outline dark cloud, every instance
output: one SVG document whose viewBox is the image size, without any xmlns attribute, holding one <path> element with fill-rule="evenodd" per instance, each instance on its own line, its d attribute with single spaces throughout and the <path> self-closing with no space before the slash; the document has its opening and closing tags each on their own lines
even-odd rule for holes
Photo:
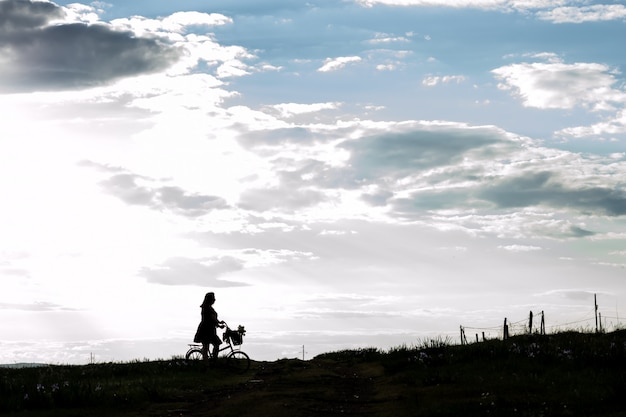
<svg viewBox="0 0 626 417">
<path fill-rule="evenodd" d="M 243 262 L 232 257 L 221 257 L 199 260 L 179 257 L 169 259 L 159 266 L 150 268 L 146 267 L 140 270 L 139 275 L 146 278 L 148 282 L 165 285 L 197 285 L 209 287 L 229 287 L 246 286 L 247 284 L 219 279 L 220 276 L 243 269 Z"/>
<path fill-rule="evenodd" d="M 453 165 L 461 161 L 468 152 L 474 152 L 475 157 L 487 157 L 491 154 L 496 154 L 496 150 L 492 149 L 492 145 L 510 144 L 504 141 L 499 131 L 490 128 L 474 129 L 467 129 L 441 128 L 439 129 L 423 129 L 400 133 L 389 133 L 367 137 L 357 140 L 346 142 L 341 146 L 351 152 L 350 164 L 352 173 L 352 180 L 356 182 L 369 181 L 385 177 L 402 177 L 418 171 L 435 167 Z"/>
<path fill-rule="evenodd" d="M 323 191 L 341 188 L 354 189 L 364 185 L 377 184 L 381 186 L 375 193 L 363 193 L 362 200 L 376 206 L 384 206 L 393 195 L 386 187 L 389 182 L 438 166 L 453 166 L 467 157 L 488 159 L 509 152 L 517 145 L 503 136 L 499 129 L 488 127 L 481 128 L 447 127 L 419 127 L 410 131 L 380 134 L 343 142 L 338 149 L 351 152 L 345 167 L 331 166 L 322 161 L 311 158 L 296 161 L 278 158 L 272 160 L 280 184 L 275 188 L 249 190 L 242 195 L 241 204 L 243 208 L 262 211 L 274 208 L 295 209 L 329 201 L 331 197 Z M 338 134 L 314 133 L 307 129 L 297 128 L 262 132 L 252 132 L 239 139 L 249 146 L 262 145 L 256 152 L 268 157 L 285 143 L 304 143 L 309 146 L 338 138 Z M 405 209 L 410 210 L 410 205 L 436 209 L 453 203 L 449 192 L 429 196 L 427 202 L 422 195 L 420 204 L 405 201 Z M 482 173 L 473 171 L 475 181 Z M 454 196 L 454 201 L 463 200 L 460 196 Z M 342 134 L 349 135 L 349 131 L 341 130 Z M 465 173 L 469 180 L 470 174 Z"/>
<path fill-rule="evenodd" d="M 280 184 L 274 188 L 249 190 L 242 195 L 241 204 L 243 208 L 259 211 L 265 211 L 277 208 L 292 210 L 331 201 L 335 189 L 363 189 L 362 200 L 373 206 L 389 205 L 393 213 L 399 217 L 412 218 L 428 210 L 463 209 L 486 209 L 495 206 L 501 209 L 511 209 L 537 206 L 574 210 L 585 214 L 619 216 L 626 214 L 626 190 L 599 186 L 591 187 L 570 183 L 550 168 L 522 174 L 508 174 L 503 177 L 491 176 L 489 166 L 498 167 L 520 153 L 527 152 L 525 146 L 528 142 L 512 140 L 500 129 L 493 127 L 470 127 L 461 125 L 439 126 L 417 126 L 401 132 L 389 132 L 346 140 L 338 145 L 338 149 L 348 151 L 350 155 L 344 166 L 331 165 L 314 157 L 299 159 L 276 158 L 271 161 Z M 259 135 L 251 132 L 247 139 L 253 145 L 262 144 L 258 150 L 269 154 L 288 141 L 316 143 L 327 140 L 329 136 L 323 133 L 319 138 L 309 130 L 297 129 L 282 129 L 274 134 L 267 132 Z M 419 191 L 394 199 L 399 180 L 412 184 L 419 180 Z M 591 231 L 573 228 L 568 235 L 578 237 L 593 235 Z M 467 161 L 484 161 L 484 165 L 463 163 Z"/>
<path fill-rule="evenodd" d="M 396 214 L 411 217 L 425 210 L 468 209 L 484 208 L 491 203 L 502 209 L 511 209 L 538 206 L 544 206 L 556 209 L 573 209 L 585 214 L 600 214 L 612 216 L 626 215 L 626 192 L 620 190 L 600 187 L 577 188 L 565 186 L 556 174 L 548 171 L 542 171 L 496 180 L 486 178 L 476 184 L 475 188 L 467 187 L 442 188 L 437 190 L 428 190 L 412 193 L 409 198 L 389 200 Z M 594 235 L 596 233 L 573 226 L 569 231 L 568 236 L 583 237 Z"/>
<path fill-rule="evenodd" d="M 571 226 L 570 231 L 572 236 L 577 237 L 586 237 L 596 235 L 596 233 L 591 231 L 586 230 L 576 226 Z"/>
<path fill-rule="evenodd" d="M 601 187 L 571 188 L 564 185 L 554 173 L 547 171 L 531 173 L 501 180 L 485 188 L 479 193 L 480 197 L 493 203 L 502 208 L 515 208 L 544 205 L 556 208 L 571 208 L 590 213 L 600 213 L 612 216 L 626 215 L 626 190 L 621 190 Z"/>
<path fill-rule="evenodd" d="M 174 186 L 159 186 L 153 187 L 139 184 L 139 182 L 152 183 L 153 179 L 125 172 L 116 174 L 100 183 L 106 192 L 115 196 L 130 205 L 141 205 L 156 210 L 168 210 L 174 213 L 189 217 L 198 217 L 216 209 L 223 209 L 228 207 L 227 203 L 221 197 L 198 194 L 190 194 L 181 188 Z"/>
<path fill-rule="evenodd" d="M 4 33 L 10 31 L 18 31 L 39 28 L 47 24 L 50 20 L 63 18 L 65 14 L 62 9 L 52 3 L 44 2 L 33 2 L 26 0 L 4 0 L 0 2 L 0 33 Z"/>
<path fill-rule="evenodd" d="M 99 85 L 123 77 L 153 72 L 166 68 L 178 59 L 179 51 L 157 39 L 135 37 L 133 33 L 116 31 L 103 24 L 88 25 L 80 23 L 47 25 L 51 20 L 60 18 L 64 14 L 61 8 L 51 3 L 34 2 L 22 0 L 5 0 L 0 3 L 0 50 L 3 56 L 3 66 L 0 70 L 0 90 L 12 92 L 21 91 L 68 89 Z"/>
</svg>

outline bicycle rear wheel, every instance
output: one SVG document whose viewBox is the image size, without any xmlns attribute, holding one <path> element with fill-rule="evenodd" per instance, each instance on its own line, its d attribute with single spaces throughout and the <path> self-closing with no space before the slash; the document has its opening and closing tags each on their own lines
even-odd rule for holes
<svg viewBox="0 0 626 417">
<path fill-rule="evenodd" d="M 227 365 L 229 369 L 235 372 L 239 373 L 243 373 L 249 370 L 251 362 L 249 356 L 245 352 L 239 351 L 232 351 L 227 357 Z"/>
<path fill-rule="evenodd" d="M 201 349 L 190 349 L 186 354 L 186 359 L 189 360 L 201 360 L 203 359 L 203 355 Z"/>
</svg>

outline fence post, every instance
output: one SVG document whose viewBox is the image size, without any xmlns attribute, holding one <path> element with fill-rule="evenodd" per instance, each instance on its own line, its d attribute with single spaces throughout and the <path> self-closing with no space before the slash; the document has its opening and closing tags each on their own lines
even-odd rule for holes
<svg viewBox="0 0 626 417">
<path fill-rule="evenodd" d="M 507 340 L 509 337 L 509 330 L 507 322 L 507 318 L 504 319 L 503 334 L 503 340 Z"/>
<path fill-rule="evenodd" d="M 467 343 L 463 326 L 461 324 L 460 329 L 461 345 L 463 346 L 467 344 Z"/>
<path fill-rule="evenodd" d="M 530 311 L 529 320 L 529 334 L 532 334 L 533 315 L 533 313 L 534 312 Z"/>
<path fill-rule="evenodd" d="M 597 300 L 597 296 L 598 295 L 594 294 L 594 299 L 595 315 L 596 333 L 598 333 L 598 309 Z"/>
<path fill-rule="evenodd" d="M 540 333 L 543 335 L 545 335 L 545 326 L 544 311 L 542 311 L 541 314 L 541 318 Z"/>
</svg>

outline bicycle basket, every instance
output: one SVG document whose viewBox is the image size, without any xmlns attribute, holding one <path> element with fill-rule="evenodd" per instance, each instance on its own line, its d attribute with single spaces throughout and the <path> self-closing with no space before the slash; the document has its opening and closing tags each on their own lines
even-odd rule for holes
<svg viewBox="0 0 626 417">
<path fill-rule="evenodd" d="M 241 345 L 243 341 L 242 339 L 243 339 L 242 335 L 239 333 L 234 331 L 232 332 L 231 332 L 229 336 L 231 340 L 231 342 L 235 345 Z"/>
<path fill-rule="evenodd" d="M 225 334 L 226 338 L 230 338 L 232 344 L 237 346 L 242 344 L 243 342 L 243 337 L 245 334 L 245 329 L 241 326 L 240 325 L 237 331 L 233 331 L 229 329 L 227 331 Z"/>
</svg>

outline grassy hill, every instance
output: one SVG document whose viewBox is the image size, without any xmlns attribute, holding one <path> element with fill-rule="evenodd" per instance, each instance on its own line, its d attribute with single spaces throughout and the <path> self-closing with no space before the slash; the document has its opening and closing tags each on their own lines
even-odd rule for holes
<svg viewBox="0 0 626 417">
<path fill-rule="evenodd" d="M 273 362 L 255 362 L 246 374 L 234 374 L 224 368 L 207 369 L 201 362 L 176 359 L 161 361 L 99 364 L 80 366 L 51 366 L 40 368 L 0 369 L 0 414 L 22 416 L 221 416 L 362 416 L 612 416 L 626 416 L 626 330 L 605 334 L 585 334 L 572 332 L 549 335 L 516 336 L 504 341 L 493 340 L 464 346 L 450 345 L 442 341 L 423 342 L 418 346 L 404 346 L 385 351 L 369 348 L 326 353 L 308 361 L 286 359 Z"/>
</svg>

